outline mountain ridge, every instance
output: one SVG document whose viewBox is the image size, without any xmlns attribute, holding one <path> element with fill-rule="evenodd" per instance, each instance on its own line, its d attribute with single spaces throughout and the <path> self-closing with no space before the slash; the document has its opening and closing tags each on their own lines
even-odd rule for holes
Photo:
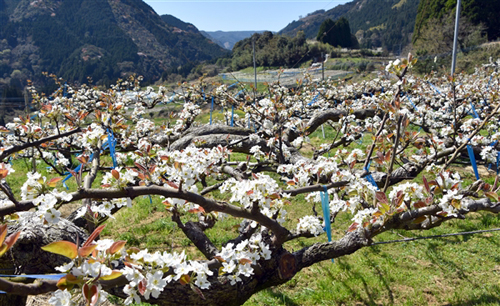
<svg viewBox="0 0 500 306">
<path fill-rule="evenodd" d="M 140 74 L 150 81 L 158 80 L 167 69 L 176 69 L 181 66 L 214 59 L 227 53 L 221 47 L 205 38 L 194 26 L 189 32 L 167 23 L 147 4 L 141 0 L 76 0 L 72 1 L 50 0 L 0 0 L 0 21 L 4 25 L 0 31 L 0 83 L 24 82 L 28 79 L 43 83 L 42 71 L 47 71 L 70 81 L 82 83 L 90 76 L 98 83 L 109 84 L 118 78 L 122 78 L 134 73 Z"/>
<path fill-rule="evenodd" d="M 419 0 L 356 0 L 340 5 L 326 11 L 320 10 L 309 14 L 305 17 L 290 23 L 278 33 L 294 37 L 298 31 L 304 31 L 307 38 L 316 38 L 320 26 L 323 21 L 329 18 L 335 21 L 344 16 L 349 22 L 352 34 L 355 34 L 361 46 L 367 48 L 382 47 L 389 51 L 397 51 L 406 45 L 410 44 L 415 22 Z"/>
</svg>

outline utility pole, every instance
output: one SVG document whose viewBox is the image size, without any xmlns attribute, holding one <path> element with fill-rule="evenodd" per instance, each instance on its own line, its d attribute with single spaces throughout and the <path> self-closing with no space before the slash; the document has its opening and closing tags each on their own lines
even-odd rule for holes
<svg viewBox="0 0 500 306">
<path fill-rule="evenodd" d="M 324 54 L 322 51 L 321 56 L 321 61 L 322 77 L 322 81 L 324 81 Z"/>
<path fill-rule="evenodd" d="M 459 20 L 460 14 L 461 0 L 458 0 L 457 3 L 456 11 L 455 30 L 454 36 L 453 53 L 452 58 L 451 75 L 453 76 L 455 71 L 456 63 L 457 48 L 458 38 Z"/>
<path fill-rule="evenodd" d="M 254 72 L 254 104 L 256 100 L 257 80 L 256 61 L 255 50 L 255 35 L 252 39 L 253 58 Z"/>
</svg>

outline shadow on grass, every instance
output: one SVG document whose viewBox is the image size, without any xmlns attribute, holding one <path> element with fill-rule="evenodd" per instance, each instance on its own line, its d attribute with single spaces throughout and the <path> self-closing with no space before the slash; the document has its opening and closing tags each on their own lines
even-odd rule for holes
<svg viewBox="0 0 500 306">
<path fill-rule="evenodd" d="M 456 272 L 459 277 L 468 281 L 471 282 L 468 276 L 464 271 L 462 267 L 458 265 L 452 260 L 450 260 L 441 252 L 438 250 L 443 246 L 440 242 L 428 241 L 427 244 L 427 250 L 426 255 L 429 260 L 435 265 L 440 268 L 443 272 L 447 272 L 451 270 Z M 449 243 L 448 241 L 445 243 Z"/>
<path fill-rule="evenodd" d="M 351 265 L 346 262 L 341 260 L 338 260 L 334 262 L 339 265 L 342 269 L 348 271 L 352 278 L 354 278 L 362 283 L 364 290 L 368 299 L 363 298 L 360 293 L 359 290 L 350 286 L 347 281 L 339 281 L 351 294 L 353 298 L 365 305 L 381 305 L 375 302 L 373 298 L 379 294 L 373 292 L 362 274 L 353 269 Z M 393 293 L 386 280 L 382 272 L 373 262 L 373 261 L 367 258 L 370 266 L 374 268 L 379 279 L 384 286 L 387 291 L 390 298 L 390 303 L 386 305 L 394 305 L 393 297 Z M 330 270 L 326 267 L 322 267 L 325 275 L 327 275 L 330 280 L 339 282 L 338 278 L 334 276 Z"/>
<path fill-rule="evenodd" d="M 455 302 L 447 304 L 444 305 L 448 306 L 465 306 L 486 305 L 500 305 L 500 296 L 486 293 L 475 298 L 463 301 Z M 495 290 L 496 292 L 500 292 L 500 288 L 497 286 L 495 286 Z"/>
<path fill-rule="evenodd" d="M 301 305 L 294 302 L 294 301 L 285 294 L 281 292 L 276 292 L 271 289 L 267 289 L 263 292 L 265 292 L 265 294 L 272 298 L 276 299 L 278 301 L 287 306 L 299 306 Z"/>
</svg>

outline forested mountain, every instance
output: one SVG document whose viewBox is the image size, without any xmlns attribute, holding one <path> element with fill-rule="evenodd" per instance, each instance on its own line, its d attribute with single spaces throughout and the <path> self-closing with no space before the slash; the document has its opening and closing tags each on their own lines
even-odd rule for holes
<svg viewBox="0 0 500 306">
<path fill-rule="evenodd" d="M 233 46 L 239 41 L 249 37 L 256 33 L 262 34 L 265 31 L 202 31 L 201 33 L 206 37 L 210 39 L 218 44 L 225 49 L 232 50 Z"/>
<path fill-rule="evenodd" d="M 461 11 L 461 23 L 464 31 L 472 32 L 479 30 L 489 40 L 497 40 L 500 36 L 500 1 L 496 0 L 463 0 Z M 447 27 L 454 23 L 456 11 L 456 0 L 422 0 L 418 8 L 418 13 L 416 18 L 414 42 L 419 42 L 428 41 L 432 28 L 438 25 L 442 28 Z M 470 28 L 475 26 L 475 30 Z"/>
<path fill-rule="evenodd" d="M 0 0 L 0 82 L 9 83 L 14 81 L 23 82 L 27 79 L 42 80 L 42 71 L 53 73 L 69 81 L 84 82 L 89 75 L 96 82 L 107 84 L 117 78 L 136 73 L 144 76 L 146 80 L 158 80 L 166 69 L 174 70 L 185 65 L 193 66 L 196 62 L 213 59 L 227 53 L 221 47 L 202 36 L 194 26 L 180 27 L 173 16 L 168 24 L 149 6 L 141 0 Z"/>
<path fill-rule="evenodd" d="M 311 13 L 305 17 L 291 23 L 278 33 L 293 36 L 299 31 L 304 31 L 307 38 L 315 38 L 319 30 L 321 23 L 328 18 L 334 20 L 344 17 L 348 20 L 352 33 L 356 35 L 361 47 L 369 48 L 374 47 L 384 47 L 387 51 L 399 52 L 400 49 L 411 42 L 411 35 L 414 28 L 419 0 L 354 0 L 354 1 L 341 5 L 335 7 L 327 11 L 321 10 Z"/>
</svg>

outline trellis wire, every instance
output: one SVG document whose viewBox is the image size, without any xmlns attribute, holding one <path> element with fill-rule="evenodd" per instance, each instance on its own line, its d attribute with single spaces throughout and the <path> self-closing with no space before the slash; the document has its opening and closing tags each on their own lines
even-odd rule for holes
<svg viewBox="0 0 500 306">
<path fill-rule="evenodd" d="M 481 233 L 492 232 L 500 231 L 500 228 L 494 228 L 496 229 L 482 230 L 472 231 L 456 233 L 448 234 L 437 235 L 420 237 L 408 238 L 395 240 L 376 242 L 372 243 L 370 246 L 378 245 L 395 243 L 402 242 L 408 242 L 417 240 L 430 239 L 448 237 L 453 236 L 468 235 Z"/>
</svg>

